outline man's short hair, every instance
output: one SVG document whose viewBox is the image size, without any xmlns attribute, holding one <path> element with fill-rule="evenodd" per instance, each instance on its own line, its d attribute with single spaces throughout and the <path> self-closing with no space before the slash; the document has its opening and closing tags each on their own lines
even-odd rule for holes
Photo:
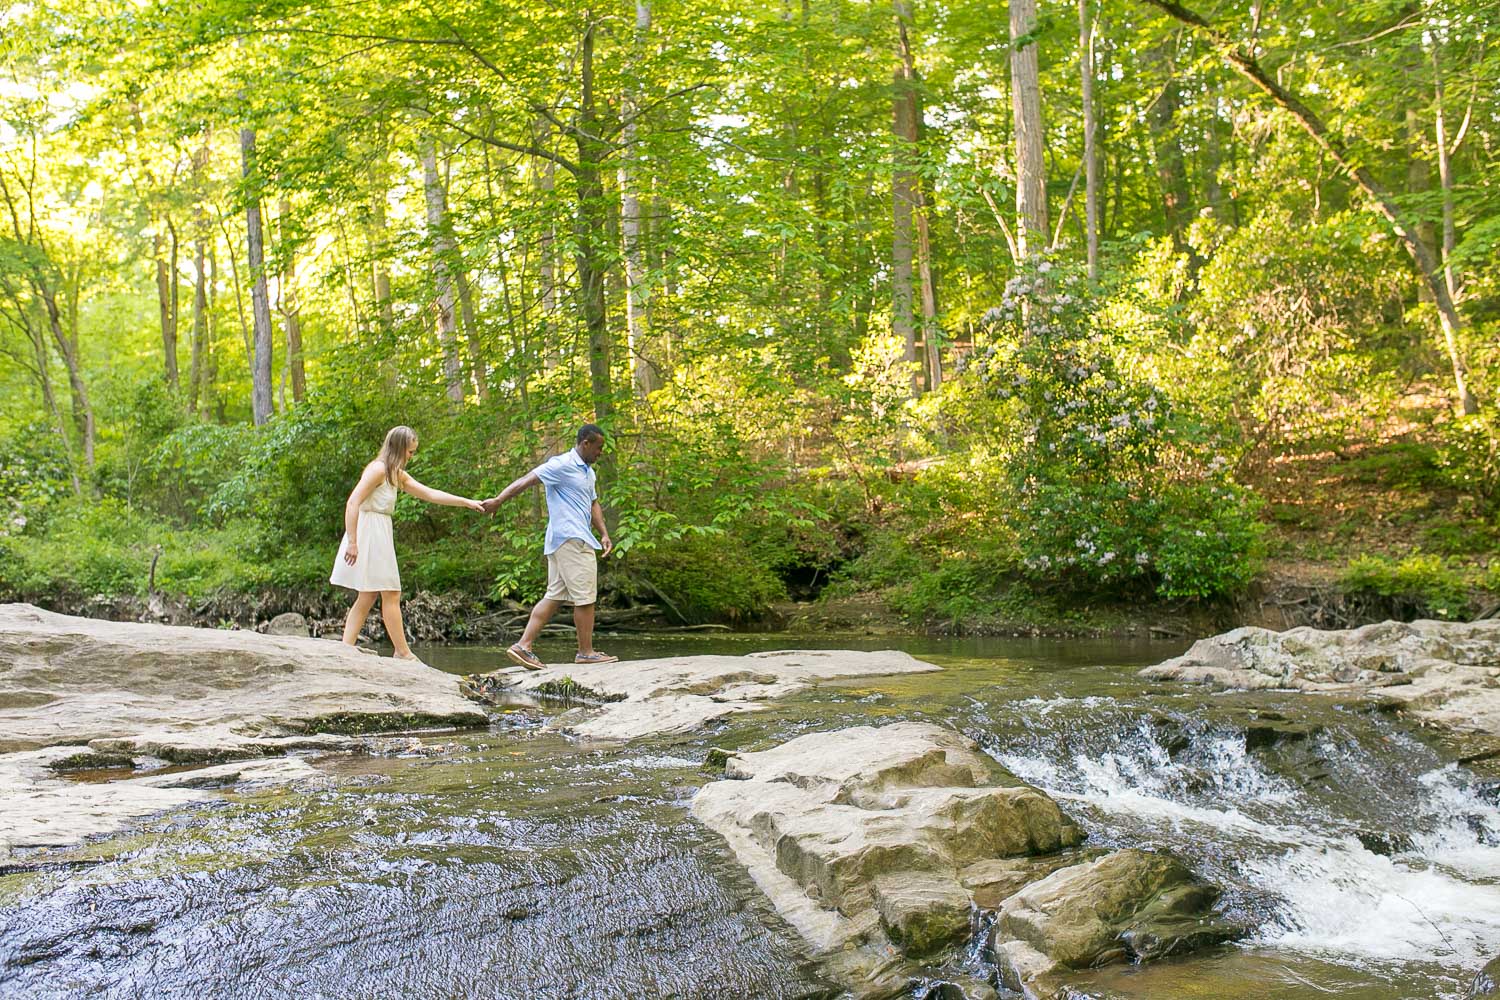
<svg viewBox="0 0 1500 1000">
<path fill-rule="evenodd" d="M 602 439 L 605 437 L 603 429 L 597 425 L 592 423 L 586 423 L 579 428 L 576 437 L 576 444 L 582 444 L 595 438 Z"/>
</svg>

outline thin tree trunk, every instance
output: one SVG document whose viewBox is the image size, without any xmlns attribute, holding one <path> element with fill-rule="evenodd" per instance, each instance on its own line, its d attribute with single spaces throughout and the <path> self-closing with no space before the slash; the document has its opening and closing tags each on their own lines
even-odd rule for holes
<svg viewBox="0 0 1500 1000">
<path fill-rule="evenodd" d="M 641 100 L 638 75 L 633 74 L 624 102 L 626 120 L 622 130 L 623 154 L 619 171 L 621 195 L 621 222 L 626 290 L 627 343 L 631 361 L 633 386 L 637 396 L 643 399 L 658 387 L 648 328 L 646 276 L 642 243 L 642 216 L 640 190 L 644 186 L 641 174 L 642 159 L 638 151 L 638 129 L 635 117 L 640 111 Z M 651 27 L 651 10 L 648 0 L 636 0 L 634 47 L 638 56 L 645 46 Z"/>
<path fill-rule="evenodd" d="M 456 281 L 465 340 L 468 350 L 472 379 L 478 399 L 482 402 L 488 400 L 488 372 L 481 343 L 480 330 L 473 301 L 473 292 L 467 269 L 461 267 L 456 270 Z"/>
<path fill-rule="evenodd" d="M 249 187 L 247 202 L 247 262 L 252 282 L 253 349 L 252 364 L 252 421 L 258 426 L 267 423 L 273 412 L 272 385 L 272 362 L 273 346 L 269 298 L 264 263 L 264 241 L 258 187 L 259 174 L 255 161 L 255 131 L 250 128 L 241 128 L 242 174 Z"/>
<path fill-rule="evenodd" d="M 456 338 L 455 297 L 452 276 L 452 262 L 456 256 L 453 238 L 448 227 L 446 200 L 436 160 L 436 143 L 429 134 L 420 139 L 420 152 L 424 170 L 424 187 L 427 226 L 432 255 L 431 266 L 435 288 L 436 332 L 442 354 L 447 396 L 455 405 L 462 404 L 464 397 L 462 373 Z"/>
<path fill-rule="evenodd" d="M 1158 184 L 1163 210 L 1163 220 L 1175 250 L 1181 252 L 1186 246 L 1186 229 L 1189 219 L 1189 196 L 1187 176 L 1177 117 L 1181 99 L 1176 67 L 1170 50 L 1173 43 L 1169 40 L 1155 49 L 1153 62 L 1159 62 L 1164 68 L 1165 82 L 1147 117 Z"/>
<path fill-rule="evenodd" d="M 1018 249 L 1022 259 L 1045 248 L 1050 234 L 1046 196 L 1046 175 L 1037 43 L 1033 36 L 1037 29 L 1037 0 L 1010 0 L 1009 9 L 1011 87 L 1016 150 Z"/>
<path fill-rule="evenodd" d="M 556 278 L 557 261 L 556 234 L 553 211 L 553 194 L 555 190 L 555 163 L 550 159 L 538 157 L 534 165 L 533 175 L 546 207 L 547 220 L 541 228 L 539 270 L 542 319 L 538 332 L 541 343 L 544 367 L 551 370 L 560 363 L 557 283 Z M 543 124 L 537 142 L 545 144 L 549 133 Z"/>
<path fill-rule="evenodd" d="M 300 403 L 305 399 L 306 386 L 300 318 L 300 305 L 297 294 L 293 242 L 288 223 L 290 219 L 291 208 L 289 200 L 283 197 L 278 205 L 278 220 L 283 247 L 283 270 L 280 283 L 279 310 L 283 316 L 287 357 L 286 363 L 289 370 L 294 403 Z"/>
<path fill-rule="evenodd" d="M 1454 151 L 1449 151 L 1444 104 L 1445 95 L 1439 42 L 1434 38 L 1432 49 L 1432 58 L 1434 74 L 1435 108 L 1435 144 L 1437 149 L 1440 185 L 1442 194 L 1442 222 L 1441 257 L 1444 281 L 1450 297 L 1457 297 L 1457 290 L 1451 263 L 1451 258 L 1456 245 L 1452 167 L 1451 158 Z"/>
<path fill-rule="evenodd" d="M 576 226 L 576 263 L 579 286 L 580 314 L 588 341 L 591 392 L 597 421 L 607 426 L 613 418 L 610 347 L 605 294 L 606 256 L 609 247 L 608 208 L 600 172 L 609 150 L 598 136 L 594 91 L 594 23 L 591 16 L 582 40 L 580 64 L 580 105 L 573 133 L 578 153 L 576 179 L 578 203 Z"/>
<path fill-rule="evenodd" d="M 157 222 L 153 238 L 153 256 L 155 264 L 159 311 L 159 321 L 163 347 L 165 381 L 170 389 L 176 390 L 180 383 L 177 355 L 178 332 L 177 328 L 175 259 L 177 254 L 177 237 L 169 215 L 165 214 Z M 171 257 L 169 262 L 167 250 L 168 244 L 167 233 L 162 232 L 162 224 L 170 231 Z"/>
<path fill-rule="evenodd" d="M 1464 324 L 1444 281 L 1440 279 L 1438 262 L 1382 186 L 1368 170 L 1350 155 L 1343 139 L 1331 131 L 1316 113 L 1266 73 L 1254 56 L 1240 49 L 1230 37 L 1195 13 L 1170 0 L 1144 0 L 1170 16 L 1203 32 L 1235 70 L 1270 97 L 1274 103 L 1293 116 L 1318 145 L 1325 150 L 1366 195 L 1387 220 L 1416 265 L 1420 276 L 1437 306 L 1446 349 L 1452 366 L 1458 407 L 1465 414 L 1477 413 L 1480 405 L 1467 386 L 1467 368 L 1459 350 L 1458 337 Z"/>
<path fill-rule="evenodd" d="M 1087 271 L 1090 280 L 1097 281 L 1099 277 L 1098 247 L 1099 235 L 1099 210 L 1098 201 L 1099 187 L 1094 100 L 1094 61 L 1092 24 L 1088 10 L 1088 0 L 1078 0 L 1081 89 L 1084 131 L 1085 195 L 1085 232 Z"/>
<path fill-rule="evenodd" d="M 203 383 L 208 312 L 205 234 L 206 218 L 200 205 L 195 220 L 195 238 L 194 261 L 195 273 L 190 372 L 189 381 L 189 410 L 196 414 Z"/>
<path fill-rule="evenodd" d="M 903 360 L 910 368 L 910 392 L 914 396 L 920 393 L 924 379 L 922 370 L 916 366 L 916 295 L 913 282 L 915 238 L 914 223 L 919 198 L 918 177 L 913 162 L 918 154 L 918 112 L 914 63 L 911 55 L 908 28 L 912 15 L 909 0 L 894 0 L 900 63 L 894 73 L 893 90 L 893 147 L 892 204 L 893 233 L 892 254 L 892 333 L 901 338 Z"/>
</svg>

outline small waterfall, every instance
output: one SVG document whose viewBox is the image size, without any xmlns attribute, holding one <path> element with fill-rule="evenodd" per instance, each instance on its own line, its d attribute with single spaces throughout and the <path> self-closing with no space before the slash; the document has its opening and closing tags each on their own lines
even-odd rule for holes
<svg viewBox="0 0 1500 1000">
<path fill-rule="evenodd" d="M 1327 713 L 1317 725 L 1248 737 L 1245 712 L 1103 699 L 1034 698 L 996 706 L 969 730 L 1005 768 L 1059 798 L 1101 844 L 1163 847 L 1179 855 L 1226 888 L 1226 905 L 1258 928 L 1246 944 L 1309 954 L 1322 960 L 1364 968 L 1419 964 L 1456 977 L 1500 953 L 1500 811 L 1465 770 L 1442 762 L 1432 750 L 1377 718 Z"/>
</svg>

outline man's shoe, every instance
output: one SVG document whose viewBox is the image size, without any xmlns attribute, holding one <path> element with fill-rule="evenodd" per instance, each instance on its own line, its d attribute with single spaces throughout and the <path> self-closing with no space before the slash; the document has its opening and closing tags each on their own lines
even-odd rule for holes
<svg viewBox="0 0 1500 1000">
<path fill-rule="evenodd" d="M 596 651 L 588 654 L 584 654 L 580 653 L 575 656 L 575 663 L 580 664 L 602 664 L 606 663 L 617 662 L 619 658 L 615 656 Z"/>
<path fill-rule="evenodd" d="M 507 650 L 507 654 L 511 660 L 529 670 L 543 670 L 545 665 L 531 650 L 514 643 Z"/>
</svg>

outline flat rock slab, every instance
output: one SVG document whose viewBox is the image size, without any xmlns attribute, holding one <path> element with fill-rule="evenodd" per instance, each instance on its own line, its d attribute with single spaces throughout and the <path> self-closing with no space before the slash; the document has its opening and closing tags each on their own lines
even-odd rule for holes
<svg viewBox="0 0 1500 1000">
<path fill-rule="evenodd" d="M 18 850 L 69 847 L 91 836 L 113 833 L 146 816 L 222 798 L 219 790 L 230 786 L 241 793 L 276 785 L 320 783 L 330 780 L 301 758 L 278 757 L 102 782 L 82 782 L 59 776 L 55 767 L 93 754 L 84 746 L 64 746 L 0 755 L 0 789 L 4 789 L 4 809 L 0 811 L 0 861 L 10 859 Z"/>
<path fill-rule="evenodd" d="M 22 604 L 0 605 L 0 752 L 96 742 L 103 748 L 117 741 L 174 760 L 212 760 L 286 751 L 286 739 L 316 732 L 349 732 L 485 724 L 486 716 L 460 694 L 454 677 L 432 668 L 369 655 L 335 641 L 234 631 L 113 622 L 60 615 Z"/>
<path fill-rule="evenodd" d="M 861 993 L 882 994 L 897 979 L 902 958 L 926 956 L 961 942 L 969 933 L 974 900 L 962 874 L 987 860 L 1050 853 L 1078 845 L 1083 835 L 1047 795 L 1012 776 L 963 736 L 938 726 L 904 722 L 878 728 L 864 727 L 801 736 L 769 751 L 730 755 L 723 780 L 704 786 L 693 799 L 692 815 L 721 835 L 764 893 L 817 954 L 829 959 Z"/>
<path fill-rule="evenodd" d="M 521 672 L 519 668 L 469 678 L 469 690 L 503 696 L 508 693 L 546 697 L 572 697 L 587 703 L 551 719 L 548 726 L 597 739 L 626 739 L 691 732 L 725 715 L 760 709 L 765 702 L 830 680 L 938 671 L 942 669 L 899 651 L 790 650 L 755 653 L 743 656 L 699 655 L 603 664 L 556 664 L 535 672 Z"/>
<path fill-rule="evenodd" d="M 1184 655 L 1141 671 L 1143 678 L 1198 683 L 1221 689 L 1289 689 L 1337 694 L 1356 694 L 1377 702 L 1409 710 L 1421 719 L 1456 731 L 1493 734 L 1500 731 L 1500 619 L 1466 623 L 1423 620 L 1410 623 L 1389 621 L 1349 630 L 1322 630 L 1300 626 L 1280 633 L 1257 627 L 1244 627 L 1196 642 Z"/>
</svg>

